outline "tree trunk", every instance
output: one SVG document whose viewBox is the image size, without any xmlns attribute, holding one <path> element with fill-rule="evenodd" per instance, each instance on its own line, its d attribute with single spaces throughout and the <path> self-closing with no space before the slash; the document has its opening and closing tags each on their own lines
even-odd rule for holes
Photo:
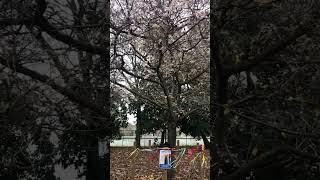
<svg viewBox="0 0 320 180">
<path fill-rule="evenodd" d="M 86 180 L 105 180 L 110 179 L 110 141 L 108 138 L 106 142 L 99 142 L 98 138 L 94 137 L 90 137 L 88 143 L 89 148 L 87 151 L 87 163 Z"/>
<path fill-rule="evenodd" d="M 219 37 L 220 37 L 215 28 L 214 23 L 216 23 L 214 16 L 210 16 L 210 121 L 211 131 L 210 142 L 214 148 L 210 148 L 210 153 L 211 157 L 210 164 L 210 179 L 218 180 L 221 168 L 223 158 L 221 156 L 224 146 L 224 138 L 228 125 L 227 119 L 225 117 L 224 110 L 224 106 L 227 101 L 227 86 L 229 75 L 225 71 L 223 67 L 223 62 L 230 61 L 229 59 L 224 59 L 222 62 L 222 57 L 220 52 Z M 213 12 L 215 8 L 215 5 L 213 1 L 210 1 L 210 11 Z M 223 22 L 218 22 L 218 27 L 220 23 L 223 24 Z M 222 3 L 224 1 L 218 1 Z M 222 12 L 222 15 L 226 12 Z"/>
<path fill-rule="evenodd" d="M 140 148 L 141 146 L 140 142 L 141 138 L 142 129 L 141 124 L 141 106 L 142 105 L 138 104 L 137 108 L 137 112 L 136 127 L 135 136 L 136 148 Z"/>
<path fill-rule="evenodd" d="M 212 147 L 215 147 L 215 149 L 210 148 L 210 154 L 212 158 L 211 157 L 210 164 L 210 179 L 218 179 L 220 178 L 221 166 L 223 163 L 222 153 L 224 152 L 224 145 L 223 147 L 225 133 L 228 127 L 228 123 L 224 113 L 224 109 L 223 105 L 226 104 L 227 98 L 226 90 L 227 84 L 227 78 L 224 77 L 220 74 L 216 74 L 216 84 L 215 91 L 216 97 L 214 101 L 215 103 L 213 111 L 210 112 L 214 114 L 215 118 L 213 119 L 215 120 L 213 128 L 210 130 L 212 130 L 210 139 L 210 143 L 214 143 L 216 144 Z M 211 136 L 214 135 L 214 137 Z"/>
<path fill-rule="evenodd" d="M 166 140 L 166 129 L 164 128 L 161 133 L 161 137 L 160 146 L 163 146 Z"/>
<path fill-rule="evenodd" d="M 97 179 L 99 179 L 99 160 L 98 149 L 99 151 L 98 143 L 98 139 L 97 139 L 94 137 L 90 137 L 89 140 L 88 144 L 89 148 L 87 151 L 87 165 L 86 176 L 86 180 Z"/>
<path fill-rule="evenodd" d="M 223 67 L 223 63 L 231 60 L 227 59 L 222 60 L 223 57 L 221 55 L 219 41 L 219 34 L 217 31 L 217 27 L 213 24 L 217 24 L 218 27 L 223 25 L 224 17 L 226 12 L 224 9 L 221 13 L 221 17 L 217 22 L 214 16 L 210 16 L 210 113 L 210 125 L 211 131 L 210 142 L 212 145 L 210 149 L 211 160 L 210 161 L 210 179 L 218 180 L 221 178 L 220 175 L 223 158 L 222 157 L 225 134 L 228 126 L 228 123 L 224 113 L 224 106 L 227 101 L 227 86 L 229 75 Z M 210 12 L 212 13 L 215 9 L 216 5 L 215 5 L 214 1 L 210 1 Z M 218 3 L 224 3 L 224 1 L 218 1 Z"/>
<path fill-rule="evenodd" d="M 111 176 L 110 171 L 111 169 L 110 162 L 111 164 L 110 159 L 111 161 L 110 156 L 111 155 L 110 152 L 111 152 L 110 145 L 110 141 L 109 136 L 107 140 L 106 138 L 106 142 L 102 142 L 106 144 L 104 145 L 100 148 L 100 150 L 103 151 L 99 153 L 99 180 L 106 180 L 110 179 Z"/>
<path fill-rule="evenodd" d="M 217 154 L 216 149 L 213 149 L 209 148 L 210 154 L 210 176 L 209 174 L 210 178 L 208 179 L 215 179 L 216 173 L 215 164 L 216 158 L 214 158 L 218 156 L 216 156 Z M 215 142 L 215 140 L 213 136 L 211 134 L 210 139 L 210 143 L 214 144 Z"/>
<path fill-rule="evenodd" d="M 135 136 L 135 142 L 136 142 L 135 146 L 136 148 L 140 148 L 141 146 L 141 142 L 140 144 L 141 140 L 141 130 L 139 126 L 141 126 L 137 124 L 140 124 L 138 122 L 138 118 L 137 121 L 136 128 L 137 128 L 135 132 L 136 133 Z"/>
<path fill-rule="evenodd" d="M 251 76 L 251 72 L 250 71 L 246 71 L 246 75 L 247 87 L 247 93 L 248 93 L 254 89 L 254 83 Z"/>
<path fill-rule="evenodd" d="M 176 146 L 176 123 L 174 119 L 170 119 L 172 120 L 168 122 L 168 139 L 169 147 L 171 148 L 175 148 Z M 171 169 L 167 171 L 167 179 L 169 180 L 173 180 L 175 176 L 175 169 L 171 168 Z M 173 162 L 175 160 L 174 155 L 174 151 L 172 151 L 171 162 Z"/>
<path fill-rule="evenodd" d="M 171 148 L 175 148 L 176 146 L 176 122 L 174 121 L 170 122 L 168 124 L 168 139 L 169 147 Z"/>
</svg>

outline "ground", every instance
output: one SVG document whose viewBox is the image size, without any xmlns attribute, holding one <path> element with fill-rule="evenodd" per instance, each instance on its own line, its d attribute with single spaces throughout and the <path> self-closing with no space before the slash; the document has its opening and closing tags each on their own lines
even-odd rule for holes
<svg viewBox="0 0 320 180">
<path fill-rule="evenodd" d="M 153 152 L 139 152 L 135 158 L 133 158 L 134 155 L 130 157 L 130 153 L 134 151 L 134 148 L 126 148 L 123 147 L 119 148 L 112 148 L 111 155 L 111 175 L 113 180 L 149 180 L 166 180 L 166 171 L 159 169 L 157 154 Z M 200 157 L 196 159 L 195 163 L 192 163 L 192 159 L 196 156 L 188 157 L 186 154 L 177 169 L 176 180 L 204 180 L 208 179 L 209 169 L 208 165 L 201 165 L 203 161 Z M 209 152 L 205 152 L 205 157 L 208 157 Z"/>
</svg>

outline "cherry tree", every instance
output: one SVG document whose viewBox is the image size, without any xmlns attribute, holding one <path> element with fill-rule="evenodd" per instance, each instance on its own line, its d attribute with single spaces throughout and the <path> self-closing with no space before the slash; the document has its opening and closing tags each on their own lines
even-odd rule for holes
<svg viewBox="0 0 320 180">
<path fill-rule="evenodd" d="M 113 79 L 113 83 L 133 94 L 136 98 L 150 104 L 163 110 L 165 115 L 165 119 L 168 129 L 168 138 L 170 147 L 176 147 L 176 134 L 177 122 L 185 119 L 193 112 L 206 110 L 209 103 L 208 99 L 209 47 L 209 42 L 208 15 L 209 5 L 207 1 L 152 1 L 148 2 L 144 1 L 114 1 L 113 8 L 112 24 L 113 28 L 112 35 L 112 49 L 113 73 L 121 75 L 122 79 Z M 174 177 L 173 171 L 167 174 L 170 179 Z"/>
</svg>

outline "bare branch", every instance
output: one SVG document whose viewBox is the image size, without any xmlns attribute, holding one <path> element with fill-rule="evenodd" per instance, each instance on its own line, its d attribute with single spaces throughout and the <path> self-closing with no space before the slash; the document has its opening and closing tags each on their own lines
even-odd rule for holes
<svg viewBox="0 0 320 180">
<path fill-rule="evenodd" d="M 286 146 L 282 146 L 278 148 L 277 148 L 265 153 L 259 157 L 257 159 L 253 160 L 246 165 L 241 167 L 233 173 L 221 179 L 224 180 L 236 180 L 241 179 L 248 175 L 249 172 L 265 166 L 276 159 L 279 155 L 289 155 L 291 154 L 297 156 L 297 157 L 305 159 L 312 162 L 318 162 L 320 161 L 320 157 L 313 155 L 308 154 L 310 153 L 305 153 L 298 150 L 294 148 Z"/>
<path fill-rule="evenodd" d="M 197 74 L 193 77 L 185 81 L 180 83 L 180 85 L 183 85 L 188 84 L 194 81 L 200 77 L 204 74 L 208 72 L 209 68 L 208 66 L 207 68 Z"/>
<path fill-rule="evenodd" d="M 283 40 L 272 46 L 266 49 L 265 51 L 258 55 L 250 59 L 250 58 L 245 62 L 240 63 L 238 64 L 234 64 L 230 66 L 226 66 L 226 65 L 223 66 L 227 73 L 230 74 L 234 74 L 239 73 L 243 71 L 249 70 L 257 66 L 266 61 L 270 60 L 270 56 L 272 56 L 277 53 L 278 53 L 293 43 L 299 38 L 314 28 L 313 23 L 315 22 L 313 21 L 307 21 L 301 25 L 293 32 Z"/>
<path fill-rule="evenodd" d="M 8 63 L 4 58 L 0 57 L 0 64 L 10 69 L 30 77 L 35 80 L 42 82 L 42 83 L 46 84 L 56 91 L 63 95 L 67 97 L 73 102 L 81 106 L 86 107 L 95 112 L 102 115 L 102 116 L 106 116 L 108 113 L 99 106 L 93 103 L 88 99 L 84 97 L 79 95 L 75 92 L 71 90 L 61 86 L 54 82 L 54 80 L 45 75 L 43 75 L 37 72 L 24 67 L 22 65 L 18 64 Z M 107 122 L 110 123 L 112 122 Z"/>
<path fill-rule="evenodd" d="M 110 81 L 114 84 L 126 90 L 131 93 L 137 97 L 150 103 L 158 107 L 164 109 L 168 109 L 162 105 L 161 104 L 156 102 L 149 98 L 144 95 L 141 94 L 135 91 L 120 83 L 115 81 Z"/>
<path fill-rule="evenodd" d="M 320 135 L 318 134 L 309 134 L 301 133 L 286 129 L 275 126 L 264 122 L 260 121 L 248 116 L 244 115 L 233 110 L 231 110 L 231 112 L 245 119 L 257 124 L 263 125 L 263 126 L 271 128 L 277 131 L 285 133 L 291 135 L 302 137 L 307 137 L 311 138 L 318 139 L 320 138 Z"/>
</svg>

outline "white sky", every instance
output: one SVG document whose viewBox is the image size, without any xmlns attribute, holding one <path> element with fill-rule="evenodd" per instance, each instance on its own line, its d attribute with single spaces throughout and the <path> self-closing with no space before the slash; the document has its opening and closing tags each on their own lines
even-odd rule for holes
<svg viewBox="0 0 320 180">
<path fill-rule="evenodd" d="M 128 120 L 129 123 L 135 125 L 136 123 L 136 118 L 134 114 L 127 114 Z"/>
</svg>

